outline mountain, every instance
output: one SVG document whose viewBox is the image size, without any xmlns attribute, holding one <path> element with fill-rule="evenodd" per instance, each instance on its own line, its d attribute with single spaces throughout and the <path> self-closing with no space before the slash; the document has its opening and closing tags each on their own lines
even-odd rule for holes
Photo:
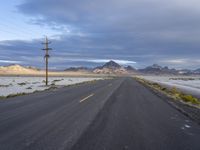
<svg viewBox="0 0 200 150">
<path fill-rule="evenodd" d="M 131 66 L 128 66 L 124 67 L 128 72 L 137 72 L 137 70 Z"/>
<path fill-rule="evenodd" d="M 15 65 L 4 66 L 0 66 L 0 75 L 7 76 L 11 75 L 12 76 L 25 76 L 23 75 L 28 76 L 45 76 L 46 72 L 45 70 L 41 70 L 34 67 L 27 67 L 19 65 L 17 65 L 13 64 Z M 80 69 L 84 69 L 84 66 L 83 68 L 79 68 L 79 70 L 75 71 L 68 71 L 70 72 L 64 71 L 54 71 L 50 70 L 49 72 L 49 76 L 83 76 L 88 75 L 88 72 L 84 71 L 80 71 Z M 70 69 L 75 70 L 77 69 L 73 69 L 72 68 Z"/>
<path fill-rule="evenodd" d="M 97 67 L 95 68 L 101 69 L 105 68 L 112 69 L 120 69 L 121 67 L 119 64 L 111 60 L 112 61 L 110 61 L 106 63 L 102 66 Z"/>
<path fill-rule="evenodd" d="M 162 74 L 175 74 L 173 75 L 178 74 L 178 71 L 175 69 L 170 69 L 166 66 L 164 67 L 157 65 L 159 64 L 154 64 L 151 66 L 149 66 L 143 69 L 139 69 L 139 72 L 147 74 L 159 74 L 157 75 Z"/>
<path fill-rule="evenodd" d="M 86 67 L 71 67 L 64 70 L 65 71 L 73 71 L 75 72 L 82 71 L 80 72 L 85 71 L 91 71 L 91 69 Z"/>
<path fill-rule="evenodd" d="M 15 65 L 4 66 L 0 66 L 0 74 L 33 74 L 39 72 L 39 69 L 31 67 L 25 67 L 20 65 L 14 64 Z"/>
<path fill-rule="evenodd" d="M 178 74 L 183 75 L 192 75 L 194 72 L 192 70 L 186 69 L 180 69 L 182 70 L 178 70 Z"/>
<path fill-rule="evenodd" d="M 164 67 L 158 65 L 158 64 L 154 64 L 151 66 L 149 66 L 143 69 L 141 69 L 137 70 L 141 73 L 146 74 L 150 74 L 165 75 L 189 75 L 200 74 L 200 69 L 194 70 L 194 71 L 187 69 L 175 70 L 177 69 L 170 69 L 166 66 Z"/>
<path fill-rule="evenodd" d="M 93 72 L 95 73 L 102 74 L 127 74 L 131 73 L 136 72 L 136 68 L 135 70 L 134 68 L 130 66 L 124 67 L 115 62 L 111 60 L 111 61 L 108 62 L 101 66 L 94 68 Z"/>
<path fill-rule="evenodd" d="M 157 64 L 154 64 L 143 69 L 139 69 L 139 70 L 136 69 L 131 66 L 122 66 L 112 60 L 108 62 L 101 66 L 97 67 L 93 70 L 94 73 L 103 74 L 140 74 L 140 73 L 144 74 L 161 75 L 191 75 L 200 74 L 200 69 L 197 69 L 193 71 L 188 69 L 183 69 L 179 70 L 175 69 L 172 69 L 168 67 L 167 66 L 163 67 Z"/>
<path fill-rule="evenodd" d="M 192 72 L 195 74 L 200 74 L 200 68 L 195 70 Z"/>
<path fill-rule="evenodd" d="M 156 64 L 151 65 L 153 66 L 149 66 L 143 69 L 139 69 L 139 72 L 152 74 L 156 74 L 161 72 L 162 67 Z"/>
<path fill-rule="evenodd" d="M 200 68 L 195 70 L 184 69 L 180 70 L 172 69 L 168 68 L 167 66 L 163 67 L 157 64 L 154 64 L 143 69 L 139 69 L 139 70 L 136 69 L 131 66 L 122 66 L 117 63 L 116 62 L 111 60 L 103 65 L 92 69 L 91 68 L 83 67 L 71 67 L 66 69 L 65 72 L 62 72 L 50 71 L 49 74 L 55 75 L 71 73 L 79 74 L 80 73 L 87 73 L 106 74 L 114 74 L 123 75 L 134 74 L 138 74 L 142 73 L 143 74 L 162 75 L 200 75 Z M 4 66 L 0 66 L 0 75 L 43 75 L 45 74 L 45 70 L 41 70 L 34 67 L 27 67 L 19 65 L 13 64 L 15 65 Z"/>
</svg>

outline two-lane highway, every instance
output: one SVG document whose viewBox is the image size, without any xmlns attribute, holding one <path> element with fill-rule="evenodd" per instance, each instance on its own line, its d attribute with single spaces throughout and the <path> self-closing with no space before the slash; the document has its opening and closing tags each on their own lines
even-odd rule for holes
<svg viewBox="0 0 200 150">
<path fill-rule="evenodd" d="M 131 78 L 118 78 L 118 79 L 99 81 L 65 88 L 54 91 L 48 91 L 15 98 L 0 102 L 0 150 L 87 150 L 122 150 L 126 149 L 135 150 L 196 150 L 200 150 L 200 126 L 193 122 L 143 86 Z"/>
<path fill-rule="evenodd" d="M 92 83 L 60 89 L 56 91 L 50 91 L 28 95 L 26 96 L 18 97 L 3 101 L 0 102 L 0 150 L 43 150 L 54 150 L 69 149 L 80 136 L 96 115 L 102 108 L 104 104 L 110 96 L 121 83 L 124 79 L 119 79 L 115 80 L 109 80 L 99 81 L 95 83 Z"/>
<path fill-rule="evenodd" d="M 200 150 L 200 145 L 199 141 L 200 137 L 200 126 L 190 120 L 178 111 L 169 105 L 164 101 L 155 95 L 148 89 L 147 89 L 142 85 L 130 78 L 126 78 L 123 82 L 108 101 L 109 101 L 102 111 L 98 115 L 85 133 L 81 137 L 75 145 L 74 144 L 73 150 Z"/>
</svg>

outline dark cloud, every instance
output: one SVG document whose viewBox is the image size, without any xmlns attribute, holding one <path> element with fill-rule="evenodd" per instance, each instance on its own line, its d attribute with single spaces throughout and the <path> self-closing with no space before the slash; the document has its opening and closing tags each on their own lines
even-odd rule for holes
<svg viewBox="0 0 200 150">
<path fill-rule="evenodd" d="M 30 23 L 42 26 L 48 26 L 55 30 L 61 31 L 62 35 L 56 35 L 60 38 L 53 40 L 52 46 L 54 49 L 51 54 L 57 58 L 59 57 L 63 60 L 55 59 L 54 64 L 58 66 L 73 65 L 84 65 L 95 64 L 87 61 L 67 61 L 67 59 L 72 58 L 75 60 L 80 59 L 118 59 L 138 62 L 133 66 L 141 67 L 155 63 L 159 63 L 163 65 L 168 65 L 177 67 L 181 66 L 197 68 L 199 64 L 194 60 L 198 60 L 198 56 L 200 55 L 200 18 L 199 20 L 200 10 L 199 11 L 200 2 L 196 0 L 186 1 L 188 0 L 169 0 L 167 1 L 155 0 L 74 0 L 28 0 L 17 7 L 19 12 L 31 18 Z M 38 44 L 39 40 L 29 43 L 22 41 L 8 41 L 0 44 L 0 49 L 5 50 L 9 50 L 11 54 L 19 55 L 23 62 L 22 54 L 24 57 L 30 57 L 34 56 L 40 58 L 42 53 L 37 51 L 41 45 Z M 186 61 L 177 61 L 179 60 L 188 60 Z"/>
</svg>

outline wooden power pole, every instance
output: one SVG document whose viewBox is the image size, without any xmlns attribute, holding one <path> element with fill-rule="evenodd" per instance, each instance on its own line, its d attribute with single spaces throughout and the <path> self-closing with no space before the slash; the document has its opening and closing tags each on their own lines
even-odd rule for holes
<svg viewBox="0 0 200 150">
<path fill-rule="evenodd" d="M 44 44 L 45 46 L 45 48 L 41 50 L 44 50 L 45 52 L 45 56 L 44 56 L 46 64 L 46 87 L 48 84 L 48 60 L 50 56 L 49 54 L 49 50 L 53 50 L 47 46 L 51 43 L 48 39 L 46 35 L 45 40 L 45 42 L 41 44 Z"/>
</svg>

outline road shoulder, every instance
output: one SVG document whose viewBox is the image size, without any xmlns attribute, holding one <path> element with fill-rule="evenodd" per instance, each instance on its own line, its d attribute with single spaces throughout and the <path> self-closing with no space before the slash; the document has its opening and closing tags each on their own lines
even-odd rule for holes
<svg viewBox="0 0 200 150">
<path fill-rule="evenodd" d="M 136 81 L 143 85 L 146 88 L 159 97 L 168 104 L 176 109 L 186 116 L 193 120 L 195 122 L 200 125 L 200 109 L 187 104 L 180 101 L 175 100 L 172 98 L 161 92 L 160 91 L 141 82 L 136 79 Z"/>
</svg>

